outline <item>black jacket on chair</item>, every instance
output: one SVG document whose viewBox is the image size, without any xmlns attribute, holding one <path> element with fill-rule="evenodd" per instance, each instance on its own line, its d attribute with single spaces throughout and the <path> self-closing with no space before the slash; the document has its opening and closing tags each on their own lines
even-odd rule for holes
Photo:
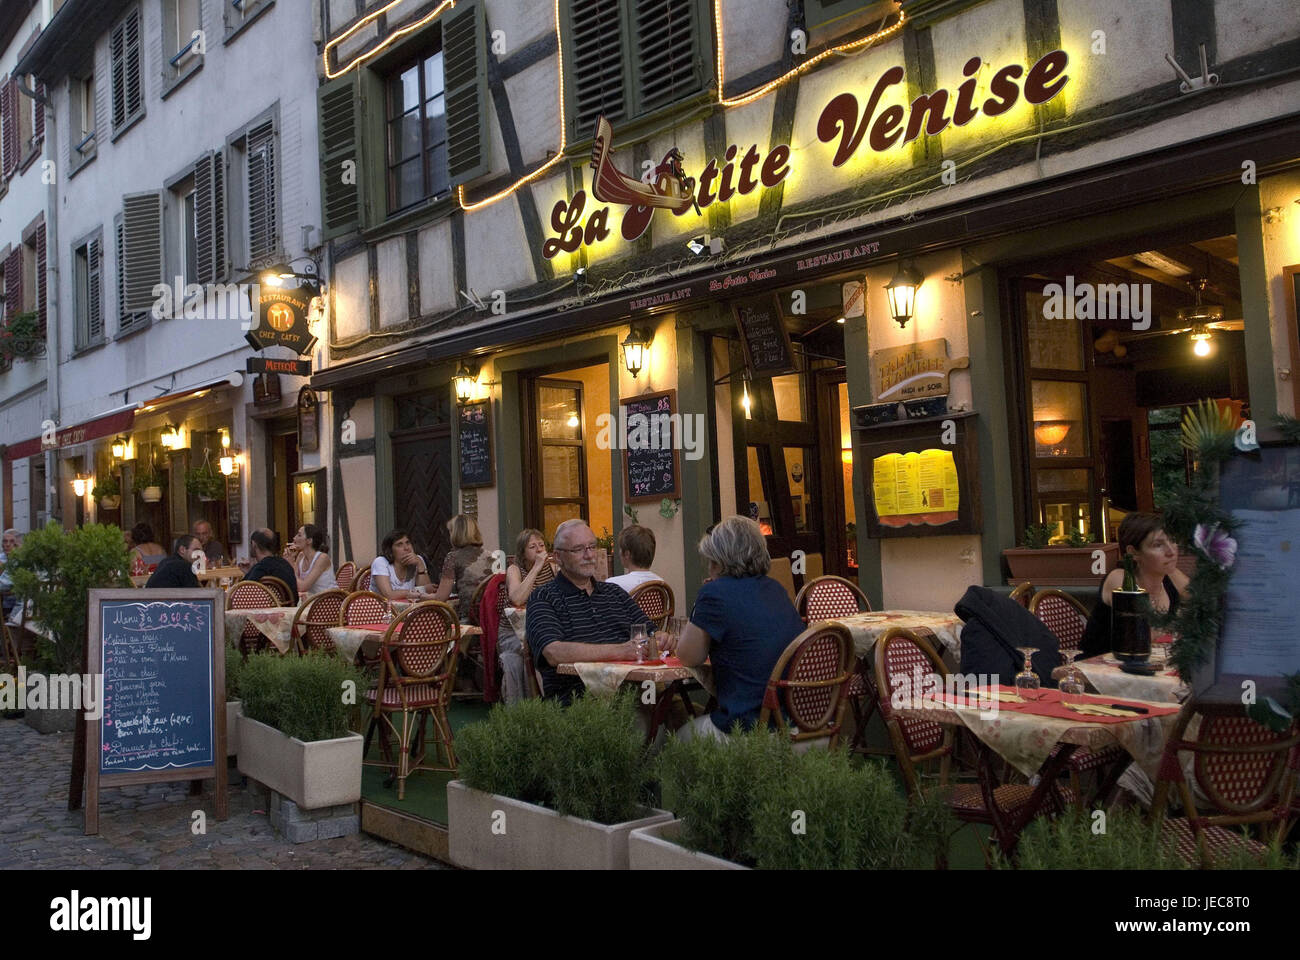
<svg viewBox="0 0 1300 960">
<path fill-rule="evenodd" d="M 1039 652 L 1033 655 L 1032 664 L 1044 687 L 1056 687 L 1050 675 L 1054 668 L 1061 665 L 1058 640 L 1045 625 L 1017 602 L 981 586 L 970 586 L 953 610 L 965 622 L 960 637 L 960 673 L 998 675 L 998 682 L 1010 686 L 1014 685 L 1014 677 L 1023 667 L 1024 657 L 1015 649 L 1020 646 L 1035 647 Z"/>
</svg>

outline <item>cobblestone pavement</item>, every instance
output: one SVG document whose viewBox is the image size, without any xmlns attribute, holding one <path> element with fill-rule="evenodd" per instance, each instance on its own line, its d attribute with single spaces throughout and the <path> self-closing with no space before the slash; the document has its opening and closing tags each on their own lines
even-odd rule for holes
<svg viewBox="0 0 1300 960">
<path fill-rule="evenodd" d="M 160 869 L 404 869 L 441 868 L 438 862 L 365 834 L 293 845 L 277 837 L 270 826 L 265 795 L 247 785 L 230 787 L 230 819 L 217 821 L 210 783 L 205 785 L 203 797 L 189 797 L 189 782 L 132 786 L 101 790 L 99 835 L 85 836 L 83 812 L 66 810 L 73 734 L 39 734 L 20 719 L 0 719 L 0 869 L 66 869 L 91 868 Z M 191 813 L 200 808 L 207 814 L 206 835 L 191 833 Z"/>
</svg>

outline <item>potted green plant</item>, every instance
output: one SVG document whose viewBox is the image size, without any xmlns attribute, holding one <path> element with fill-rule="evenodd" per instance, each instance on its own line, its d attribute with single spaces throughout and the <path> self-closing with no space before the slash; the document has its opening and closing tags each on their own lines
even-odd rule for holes
<svg viewBox="0 0 1300 960">
<path fill-rule="evenodd" d="M 98 480 L 92 489 L 92 495 L 104 510 L 116 510 L 120 505 L 120 483 L 115 475 L 111 474 Z"/>
<path fill-rule="evenodd" d="M 1091 542 L 1080 528 L 1072 528 L 1052 543 L 1056 526 L 1046 523 L 1033 523 L 1026 528 L 1021 539 L 1022 546 L 1002 551 L 1014 580 L 1028 580 L 1036 585 L 1078 585 L 1099 584 L 1108 572 L 1118 564 L 1119 544 Z"/>
<path fill-rule="evenodd" d="M 19 600 L 33 604 L 28 628 L 38 635 L 38 655 L 51 674 L 83 674 L 90 589 L 131 586 L 126 571 L 129 565 L 120 528 L 114 525 L 87 524 L 67 532 L 53 520 L 44 527 L 28 534 L 20 547 L 11 554 L 7 568 Z M 75 730 L 76 710 L 65 708 L 61 710 L 28 710 L 25 719 L 29 726 L 44 732 Z M 28 685 L 33 686 L 37 681 L 29 674 Z"/>
<path fill-rule="evenodd" d="M 349 704 L 345 693 L 363 688 L 364 678 L 349 662 L 317 651 L 302 657 L 282 657 L 272 651 L 250 657 L 237 674 L 242 711 L 238 719 L 238 772 L 262 783 L 307 810 L 353 803 L 360 798 L 364 738 L 348 729 Z"/>
<path fill-rule="evenodd" d="M 161 501 L 162 496 L 163 476 L 152 463 L 140 467 L 133 480 L 133 492 L 140 493 L 143 501 L 152 503 Z"/>
<path fill-rule="evenodd" d="M 457 737 L 460 779 L 447 784 L 449 857 L 456 866 L 478 869 L 626 869 L 628 865 L 628 836 L 634 829 L 672 819 L 669 813 L 645 806 L 642 793 L 650 771 L 642 732 L 637 725 L 635 699 L 624 695 L 611 701 L 590 695 L 565 708 L 550 700 L 526 700 L 507 707 L 495 706 L 485 721 L 462 728 Z"/>
<path fill-rule="evenodd" d="M 224 477 L 212 468 L 211 464 L 205 459 L 204 463 L 198 467 L 187 471 L 185 479 L 186 488 L 188 493 L 197 497 L 202 501 L 211 501 L 219 499 L 225 492 L 226 483 Z"/>
<path fill-rule="evenodd" d="M 597 579 L 607 579 L 613 572 L 613 557 L 615 541 L 615 537 L 608 528 L 603 526 L 601 535 L 595 538 L 599 552 L 597 556 L 597 569 L 596 573 Z M 603 572 L 600 568 L 602 561 L 604 565 Z"/>
<path fill-rule="evenodd" d="M 30 360 L 44 355 L 46 347 L 45 338 L 39 327 L 39 319 L 36 311 L 23 311 L 15 314 L 7 320 L 0 322 L 0 356 L 7 360 Z"/>
</svg>

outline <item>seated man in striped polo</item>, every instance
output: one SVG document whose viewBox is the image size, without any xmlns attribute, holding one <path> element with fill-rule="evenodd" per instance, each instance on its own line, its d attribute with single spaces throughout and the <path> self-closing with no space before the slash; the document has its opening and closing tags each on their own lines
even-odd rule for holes
<svg viewBox="0 0 1300 960">
<path fill-rule="evenodd" d="M 527 640 L 543 682 L 543 696 L 559 698 L 565 704 L 584 687 L 578 676 L 557 674 L 556 666 L 566 663 L 601 661 L 636 660 L 636 646 L 629 637 L 632 624 L 646 622 L 645 614 L 621 587 L 594 579 L 598 546 L 594 534 L 584 521 L 576 519 L 563 522 L 556 530 L 553 549 L 560 563 L 560 573 L 555 580 L 532 593 L 527 606 Z"/>
</svg>

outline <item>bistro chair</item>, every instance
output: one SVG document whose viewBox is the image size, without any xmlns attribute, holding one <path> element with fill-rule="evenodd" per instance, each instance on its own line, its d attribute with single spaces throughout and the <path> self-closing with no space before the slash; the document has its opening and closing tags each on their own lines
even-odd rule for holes
<svg viewBox="0 0 1300 960">
<path fill-rule="evenodd" d="M 1271 844 L 1280 845 L 1287 834 L 1300 766 L 1300 730 L 1294 720 L 1286 731 L 1277 733 L 1250 718 L 1241 703 L 1208 703 L 1192 701 L 1185 704 L 1165 745 L 1152 802 L 1152 819 L 1177 854 L 1188 863 L 1210 869 L 1218 857 L 1240 851 L 1261 858 Z M 1199 810 L 1180 755 L 1191 753 L 1191 776 L 1215 812 L 1207 815 Z M 1169 791 L 1175 790 L 1182 807 L 1182 817 L 1168 817 Z M 1252 827 L 1266 843 L 1243 832 L 1241 827 Z M 1194 739 L 1186 738 L 1198 718 Z"/>
<path fill-rule="evenodd" d="M 446 603 L 432 601 L 409 607 L 386 629 L 381 646 L 379 675 L 376 684 L 365 694 L 372 707 L 372 716 L 366 735 L 363 756 L 368 754 L 374 732 L 379 731 L 382 761 L 362 761 L 393 770 L 385 785 L 397 779 L 399 800 L 404 799 L 405 782 L 411 772 L 418 769 L 455 772 L 457 764 L 447 709 L 455 677 L 460 628 L 455 611 Z M 425 731 L 429 718 L 433 720 L 435 765 L 425 765 Z M 397 739 L 395 760 L 385 734 L 391 732 Z M 441 747 L 445 764 L 437 764 L 437 748 Z"/>
<path fill-rule="evenodd" d="M 353 592 L 364 591 L 369 591 L 371 583 L 371 569 L 369 564 L 358 573 L 352 588 Z"/>
<path fill-rule="evenodd" d="M 947 668 L 930 643 L 909 629 L 895 627 L 890 629 L 874 646 L 874 670 L 880 710 L 890 734 L 902 779 L 910 800 L 923 796 L 918 765 L 939 760 L 938 788 L 947 791 L 949 770 L 954 753 L 954 730 L 934 720 L 897 717 L 892 706 L 892 697 L 905 687 L 913 696 L 920 693 L 912 689 L 916 676 L 936 675 L 946 690 Z M 1009 856 L 1014 850 L 1019 832 L 1012 821 L 1017 813 L 1029 803 L 1035 788 L 1027 784 L 995 785 L 983 774 L 980 784 L 965 783 L 952 786 L 946 802 L 956 819 L 964 825 L 974 824 L 990 826 L 1002 850 Z M 1073 794 L 1057 786 L 1052 794 L 1061 809 L 1073 800 Z M 991 862 L 989 849 L 976 831 L 987 864 Z"/>
<path fill-rule="evenodd" d="M 342 563 L 336 572 L 336 581 L 338 588 L 346 592 L 350 591 L 356 575 L 356 565 L 351 561 Z"/>
<path fill-rule="evenodd" d="M 795 607 L 806 624 L 855 615 L 861 612 L 871 612 L 870 602 L 857 585 L 842 577 L 828 575 L 809 580 L 796 596 Z M 849 704 L 853 713 L 855 726 L 851 749 L 863 753 L 873 752 L 866 747 L 865 738 L 867 725 L 875 709 L 876 692 L 867 663 L 858 659 L 848 689 Z"/>
<path fill-rule="evenodd" d="M 536 667 L 527 640 L 522 640 L 521 655 L 526 665 L 526 677 L 527 697 L 532 698 L 539 698 L 543 696 L 543 684 L 540 672 Z"/>
<path fill-rule="evenodd" d="M 504 584 L 505 574 L 492 574 L 479 582 L 472 595 L 467 610 L 467 618 L 470 624 L 481 626 L 480 609 L 485 591 L 490 581 L 495 577 L 500 577 Z"/>
<path fill-rule="evenodd" d="M 292 594 L 287 583 L 281 579 L 272 575 L 266 575 L 261 578 L 261 582 L 274 593 L 280 606 L 293 606 Z"/>
<path fill-rule="evenodd" d="M 636 587 L 630 592 L 630 596 L 638 605 L 649 622 L 653 622 L 657 630 L 663 630 L 668 620 L 674 616 L 675 608 L 675 599 L 670 587 L 665 581 L 650 581 Z"/>
<path fill-rule="evenodd" d="M 381 595 L 368 591 L 352 591 L 341 603 L 338 625 L 349 627 L 371 625 L 384 622 L 390 608 L 386 599 Z M 358 664 L 367 670 L 377 669 L 380 663 L 380 655 L 378 650 L 373 658 L 365 655 L 366 647 L 364 643 L 358 650 L 356 659 Z"/>
<path fill-rule="evenodd" d="M 807 553 L 805 556 L 805 571 L 803 575 L 803 581 L 805 586 L 813 581 L 821 578 L 824 574 L 824 558 L 822 553 Z"/>
<path fill-rule="evenodd" d="M 3 653 L 6 670 L 16 673 L 20 660 L 20 655 L 17 644 L 14 640 L 5 617 L 0 614 L 0 632 L 3 642 Z"/>
<path fill-rule="evenodd" d="M 1028 581 L 1024 581 L 1013 589 L 1009 595 L 1010 599 L 1027 609 L 1029 608 L 1030 601 L 1034 593 L 1034 588 L 1032 583 Z"/>
<path fill-rule="evenodd" d="M 348 594 L 343 589 L 331 589 L 310 596 L 295 613 L 291 634 L 301 655 L 309 650 L 321 650 L 333 655 L 337 651 L 328 633 L 329 628 L 340 625 L 341 607 Z"/>
<path fill-rule="evenodd" d="M 275 607 L 279 605 L 277 598 L 267 586 L 258 581 L 241 580 L 227 590 L 226 610 L 231 610 Z M 252 652 L 263 650 L 271 646 L 269 640 L 261 633 L 250 619 L 245 625 L 241 633 L 238 646 L 245 659 Z"/>
<path fill-rule="evenodd" d="M 852 674 L 854 651 L 851 633 L 846 627 L 836 624 L 819 623 L 805 630 L 787 646 L 776 663 L 767 684 L 759 720 L 760 728 L 773 719 L 782 733 L 796 743 L 814 740 L 826 740 L 829 750 L 837 747 L 847 702 L 846 689 Z M 786 717 L 793 723 L 793 731 L 787 726 Z"/>
<path fill-rule="evenodd" d="M 1088 612 L 1080 601 L 1062 590 L 1049 588 L 1041 590 L 1034 594 L 1028 604 L 1029 611 L 1043 623 L 1058 639 L 1060 651 L 1072 660 L 1080 652 L 1088 620 Z"/>
</svg>

